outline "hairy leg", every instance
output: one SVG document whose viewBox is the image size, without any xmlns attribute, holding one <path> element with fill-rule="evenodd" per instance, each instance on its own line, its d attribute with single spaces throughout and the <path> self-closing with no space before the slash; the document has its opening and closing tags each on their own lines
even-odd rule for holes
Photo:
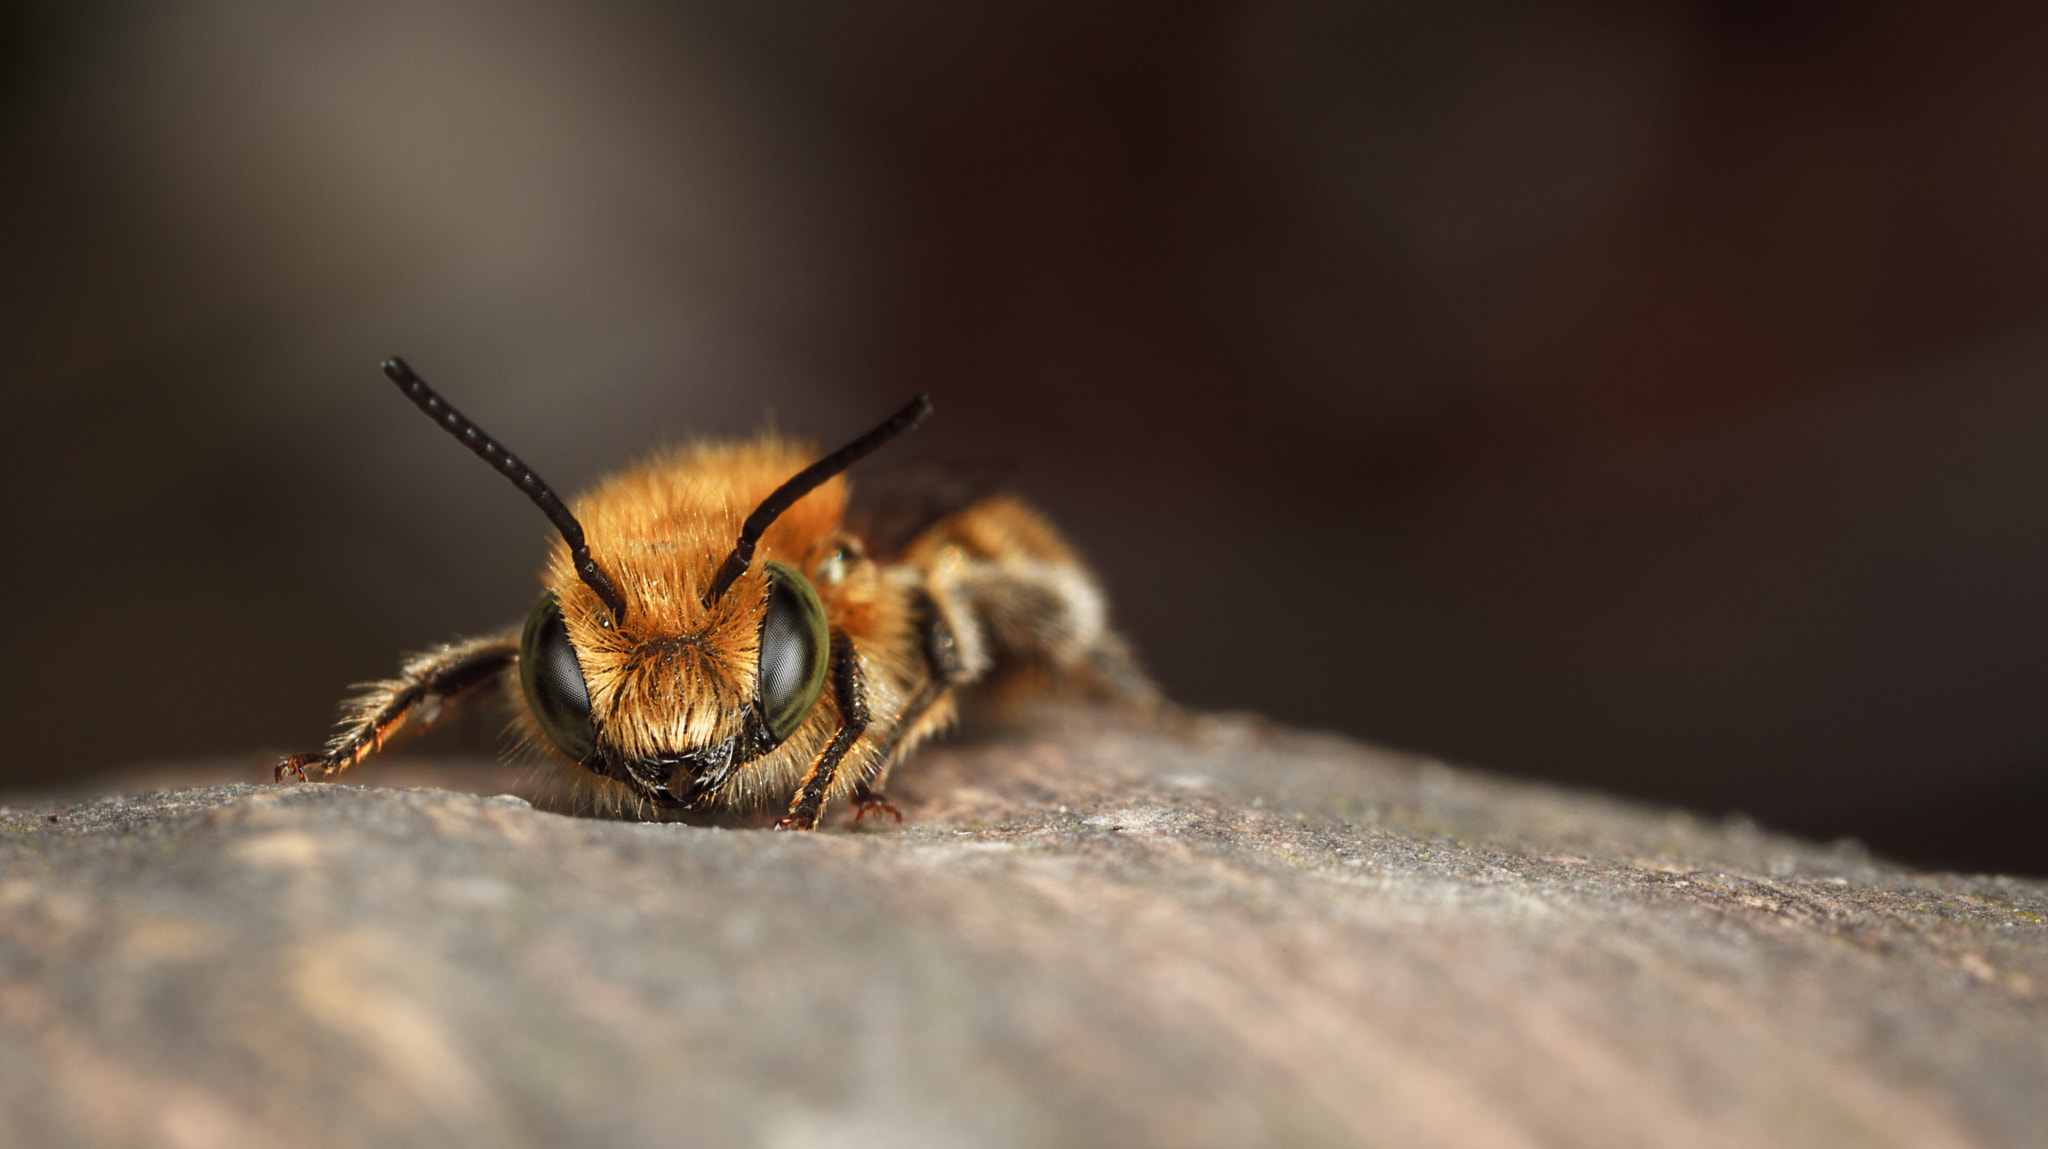
<svg viewBox="0 0 2048 1149">
<path fill-rule="evenodd" d="M 872 813 L 889 815 L 900 825 L 902 814 L 881 795 L 881 785 L 906 739 L 953 686 L 967 677 L 953 630 L 931 598 L 921 592 L 917 596 L 917 613 L 922 649 L 928 677 L 897 718 L 896 724 L 878 737 L 877 746 L 850 798 L 856 824 Z"/>
<path fill-rule="evenodd" d="M 275 780 L 282 782 L 288 773 L 305 782 L 309 768 L 323 776 L 347 769 L 377 751 L 409 721 L 424 729 L 438 719 L 444 706 L 472 694 L 491 683 L 518 658 L 518 632 L 451 643 L 409 658 L 402 666 L 399 677 L 371 684 L 364 694 L 350 701 L 341 728 L 322 752 L 290 755 L 276 767 Z"/>
<path fill-rule="evenodd" d="M 1013 498 L 997 497 L 978 502 L 939 526 L 919 544 L 919 560 L 926 564 L 933 599 L 954 630 L 962 683 L 1024 671 L 1049 684 L 1063 684 L 1134 706 L 1148 707 L 1158 702 L 1157 690 L 1138 665 L 1127 644 L 1109 625 L 1107 597 L 1088 567 L 1049 523 Z"/>
</svg>

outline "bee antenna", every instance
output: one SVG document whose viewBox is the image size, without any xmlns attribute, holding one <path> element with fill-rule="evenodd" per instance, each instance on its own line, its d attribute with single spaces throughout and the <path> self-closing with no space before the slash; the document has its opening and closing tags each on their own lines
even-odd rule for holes
<svg viewBox="0 0 2048 1149">
<path fill-rule="evenodd" d="M 934 410 L 928 394 L 921 394 L 881 424 L 845 446 L 809 466 L 777 488 L 746 518 L 735 546 L 716 573 L 702 601 L 708 608 L 749 568 L 758 540 L 770 525 L 801 498 L 901 434 L 913 428 Z"/>
<path fill-rule="evenodd" d="M 545 513 L 569 546 L 578 576 L 608 605 L 616 621 L 623 621 L 626 603 L 617 588 L 592 558 L 580 523 L 546 483 L 528 467 L 450 405 L 416 374 L 402 358 L 393 357 L 382 364 L 382 370 L 408 398 L 434 421 L 516 485 Z"/>
</svg>

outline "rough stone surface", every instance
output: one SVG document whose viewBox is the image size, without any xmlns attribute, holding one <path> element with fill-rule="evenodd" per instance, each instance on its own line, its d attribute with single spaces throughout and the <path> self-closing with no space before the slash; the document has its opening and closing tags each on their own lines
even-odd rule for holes
<svg viewBox="0 0 2048 1149">
<path fill-rule="evenodd" d="M 1482 776 L 1245 720 L 1200 718 L 1157 731 L 1098 716 L 1049 714 L 1019 728 L 929 747 L 898 775 L 905 823 L 803 835 L 567 818 L 511 797 L 343 785 L 217 786 L 0 811 L 0 1130 L 22 1145 L 1679 1145 L 2043 1145 L 2048 1133 L 2048 885 L 1906 872 L 1860 852 Z"/>
</svg>

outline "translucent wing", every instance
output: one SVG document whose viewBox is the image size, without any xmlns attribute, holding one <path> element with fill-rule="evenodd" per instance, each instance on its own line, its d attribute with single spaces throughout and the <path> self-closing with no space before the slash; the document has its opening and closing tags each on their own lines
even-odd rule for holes
<svg viewBox="0 0 2048 1149">
<path fill-rule="evenodd" d="M 1005 488 L 1016 467 L 1007 460 L 977 460 L 961 461 L 921 458 L 867 468 L 850 478 L 851 489 L 847 513 L 847 527 L 862 539 L 872 557 L 885 562 L 902 551 L 921 534 L 940 521 Z"/>
</svg>

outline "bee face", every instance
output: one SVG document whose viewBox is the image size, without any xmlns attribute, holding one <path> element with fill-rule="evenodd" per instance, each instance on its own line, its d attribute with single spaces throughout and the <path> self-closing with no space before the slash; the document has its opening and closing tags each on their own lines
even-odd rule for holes
<svg viewBox="0 0 2048 1149">
<path fill-rule="evenodd" d="M 724 771 L 745 766 L 742 753 L 771 751 L 802 726 L 817 705 L 825 682 L 830 646 L 825 610 L 812 582 L 791 565 L 772 560 L 765 564 L 766 584 L 751 676 L 720 665 L 704 654 L 718 645 L 708 633 L 666 636 L 637 642 L 624 670 L 613 675 L 613 693 L 601 713 L 632 716 L 629 721 L 596 723 L 590 688 L 554 591 L 546 591 L 523 627 L 519 663 L 521 689 L 535 725 L 554 748 L 596 772 L 634 785 L 656 800 L 683 802 L 715 785 Z M 744 704 L 734 705 L 734 692 L 717 688 L 750 679 L 754 688 Z M 703 734 L 705 715 L 713 719 L 709 735 Z M 728 715 L 738 719 L 736 723 L 716 721 Z"/>
<path fill-rule="evenodd" d="M 567 545 L 558 545 L 547 572 L 548 590 L 529 617 L 521 637 L 520 684 L 533 725 L 550 746 L 597 774 L 614 779 L 660 804 L 694 805 L 721 791 L 755 761 L 785 745 L 810 746 L 824 735 L 800 736 L 808 724 L 827 728 L 831 716 L 818 713 L 831 650 L 827 611 L 817 588 L 793 560 L 810 553 L 838 520 L 845 490 L 837 479 L 799 501 L 761 538 L 761 557 L 713 603 L 703 601 L 725 547 L 740 528 L 734 509 L 756 503 L 813 457 L 801 446 L 766 437 L 748 445 L 691 447 L 602 487 L 577 504 L 592 550 L 626 602 L 622 619 L 581 580 Z"/>
</svg>

